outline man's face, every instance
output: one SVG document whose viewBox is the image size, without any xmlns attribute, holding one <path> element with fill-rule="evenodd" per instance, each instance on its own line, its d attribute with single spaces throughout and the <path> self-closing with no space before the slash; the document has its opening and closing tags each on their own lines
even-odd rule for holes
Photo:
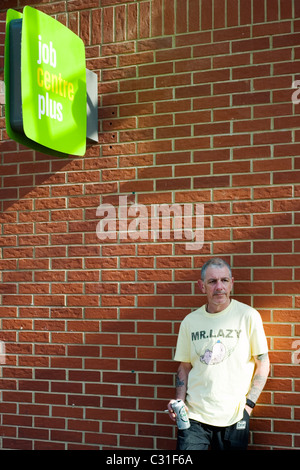
<svg viewBox="0 0 300 470">
<path fill-rule="evenodd" d="M 201 279 L 198 282 L 201 291 L 207 295 L 208 303 L 208 311 L 211 313 L 215 313 L 223 310 L 229 305 L 230 301 L 230 295 L 233 285 L 233 278 L 230 277 L 230 272 L 226 266 L 222 267 L 209 266 L 206 271 L 204 283 Z"/>
</svg>

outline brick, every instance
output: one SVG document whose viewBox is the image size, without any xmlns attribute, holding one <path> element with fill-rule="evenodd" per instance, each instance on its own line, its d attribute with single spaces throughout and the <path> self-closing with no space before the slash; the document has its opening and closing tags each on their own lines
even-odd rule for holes
<svg viewBox="0 0 300 470">
<path fill-rule="evenodd" d="M 191 97 L 200 96 L 205 96 L 209 92 L 210 86 L 205 84 L 206 85 L 202 85 L 188 86 L 178 88 L 175 92 L 175 98 L 178 99 Z"/>
<path fill-rule="evenodd" d="M 231 173 L 241 173 L 249 171 L 250 167 L 249 166 L 249 162 L 227 162 L 227 161 L 223 163 L 214 163 L 213 166 L 214 174 Z"/>
<path fill-rule="evenodd" d="M 161 75 L 168 74 L 173 72 L 173 66 L 172 62 L 163 62 L 165 63 L 161 63 L 149 65 L 140 65 L 139 68 L 139 76 L 142 77 Z"/>
<path fill-rule="evenodd" d="M 213 82 L 216 83 L 219 81 L 224 81 L 229 80 L 230 76 L 229 71 L 231 69 L 213 69 L 215 70 L 202 71 L 197 73 L 196 70 L 193 74 L 194 83 L 209 83 Z M 211 99 L 213 100 L 213 96 Z"/>
<path fill-rule="evenodd" d="M 191 71 L 206 70 L 211 68 L 211 59 L 207 58 L 203 58 L 205 59 L 192 59 L 184 61 L 179 61 L 179 62 L 175 64 L 175 73 L 179 73 Z"/>
<path fill-rule="evenodd" d="M 184 59 L 191 57 L 191 51 L 192 51 L 191 47 L 182 47 L 180 48 L 176 48 L 170 51 L 168 48 L 168 50 L 158 51 L 156 54 L 156 60 L 159 61 L 163 61 L 173 59 L 173 60 Z"/>
<path fill-rule="evenodd" d="M 210 174 L 210 165 L 205 163 L 203 164 L 198 164 L 190 165 L 178 166 L 175 171 L 175 176 L 180 176 L 199 175 Z"/>
<path fill-rule="evenodd" d="M 156 188 L 158 191 L 165 190 L 179 190 L 186 189 L 190 188 L 190 179 L 188 178 L 178 178 L 174 180 L 168 180 L 170 179 L 164 180 L 164 179 L 156 181 Z"/>
<path fill-rule="evenodd" d="M 249 119 L 251 114 L 251 110 L 247 107 L 243 107 L 235 108 L 232 107 L 228 109 L 227 108 L 218 110 L 214 110 L 213 114 L 214 118 L 214 121 L 226 121 L 232 119 Z"/>
<path fill-rule="evenodd" d="M 130 4 L 129 6 L 128 4 L 127 16 L 128 20 L 127 29 L 127 38 L 130 39 L 136 39 L 137 37 L 137 22 L 138 12 L 137 5 L 134 5 Z"/>
<path fill-rule="evenodd" d="M 163 103 L 157 103 L 156 108 L 157 112 L 161 113 L 164 112 L 164 113 L 168 112 L 173 112 L 177 110 L 180 111 L 186 111 L 190 110 L 191 106 L 191 101 L 189 100 L 181 100 L 176 102 L 172 101 L 166 101 Z"/>
<path fill-rule="evenodd" d="M 198 135 L 205 135 L 224 134 L 229 133 L 230 131 L 229 127 L 230 127 L 229 123 L 212 123 L 210 124 L 202 124 L 195 126 L 194 125 L 195 134 Z"/>
<path fill-rule="evenodd" d="M 232 54 L 228 56 L 225 55 L 225 54 L 220 57 L 214 57 L 213 60 L 213 68 L 221 68 L 239 66 L 246 65 L 250 64 L 250 54 L 246 53 L 242 53 L 244 54 Z"/>
<path fill-rule="evenodd" d="M 191 124 L 205 122 L 203 123 L 211 121 L 210 120 L 210 112 L 208 111 L 190 112 L 191 111 L 184 113 L 185 112 L 180 113 L 175 116 L 175 123 L 176 125 L 183 124 Z"/>
<path fill-rule="evenodd" d="M 197 188 L 201 188 L 220 187 L 224 187 L 229 186 L 229 177 L 227 176 L 211 176 L 209 177 L 199 177 L 194 179 L 194 187 Z"/>
</svg>

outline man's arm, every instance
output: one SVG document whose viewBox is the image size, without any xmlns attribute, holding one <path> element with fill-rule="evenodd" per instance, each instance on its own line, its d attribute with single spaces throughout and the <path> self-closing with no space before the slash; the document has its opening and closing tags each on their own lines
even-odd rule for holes
<svg viewBox="0 0 300 470">
<path fill-rule="evenodd" d="M 249 392 L 248 391 L 247 398 L 255 403 L 260 395 L 264 387 L 268 377 L 270 369 L 270 363 L 268 353 L 254 356 L 255 364 L 255 369 L 254 373 Z M 244 405 L 249 415 L 251 414 L 252 408 L 247 405 Z"/>
<path fill-rule="evenodd" d="M 188 377 L 190 371 L 192 367 L 193 366 L 189 363 L 185 362 L 181 362 L 178 368 L 178 369 L 176 377 L 176 392 L 175 394 L 176 400 L 179 399 L 185 401 L 187 389 Z M 172 420 L 176 420 L 176 416 L 172 409 L 171 405 L 174 401 L 175 400 L 171 400 L 168 404 L 168 406 L 169 414 Z"/>
</svg>

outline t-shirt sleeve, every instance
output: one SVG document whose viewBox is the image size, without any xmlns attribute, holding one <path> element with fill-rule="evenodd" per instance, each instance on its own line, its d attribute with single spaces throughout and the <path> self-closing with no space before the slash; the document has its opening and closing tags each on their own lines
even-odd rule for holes
<svg viewBox="0 0 300 470">
<path fill-rule="evenodd" d="M 268 346 L 261 317 L 259 313 L 254 309 L 251 316 L 250 327 L 250 335 L 251 355 L 254 356 L 267 353 L 268 351 Z"/>
<path fill-rule="evenodd" d="M 184 362 L 191 362 L 190 347 L 190 340 L 187 326 L 185 321 L 184 320 L 181 324 L 177 340 L 176 350 L 174 358 L 175 361 Z"/>
</svg>

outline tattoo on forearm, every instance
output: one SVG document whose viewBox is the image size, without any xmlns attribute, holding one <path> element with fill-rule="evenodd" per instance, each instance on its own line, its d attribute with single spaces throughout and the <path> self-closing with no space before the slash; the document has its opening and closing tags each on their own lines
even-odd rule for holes
<svg viewBox="0 0 300 470">
<path fill-rule="evenodd" d="M 264 387 L 267 379 L 267 377 L 260 375 L 256 374 L 253 378 L 251 385 L 250 390 L 247 396 L 250 400 L 256 403 L 256 402 Z"/>
<path fill-rule="evenodd" d="M 176 377 L 176 388 L 179 387 L 181 387 L 185 385 L 184 379 L 183 381 L 179 376 L 179 374 L 177 374 Z"/>
<path fill-rule="evenodd" d="M 254 375 L 251 384 L 249 394 L 248 392 L 247 398 L 248 398 L 255 403 L 260 395 L 266 383 L 268 375 L 268 369 L 265 374 L 260 372 L 264 372 L 262 371 L 257 371 Z M 257 356 L 257 358 L 261 363 L 262 364 L 268 362 L 268 354 L 266 353 L 267 354 L 262 354 Z"/>
</svg>

